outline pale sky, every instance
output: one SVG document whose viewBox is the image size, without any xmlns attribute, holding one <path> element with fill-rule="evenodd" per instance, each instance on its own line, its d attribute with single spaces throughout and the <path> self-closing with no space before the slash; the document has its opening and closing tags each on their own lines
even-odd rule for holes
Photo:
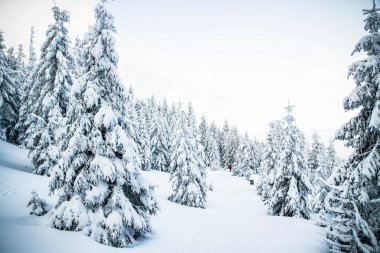
<svg viewBox="0 0 380 253">
<path fill-rule="evenodd" d="M 347 78 L 347 69 L 352 62 L 364 56 L 350 56 L 355 44 L 364 34 L 362 8 L 371 8 L 372 0 L 183 0 L 116 0 L 107 4 L 115 17 L 118 32 L 116 40 L 119 57 L 119 72 L 125 85 L 132 85 L 137 97 L 144 98 L 153 95 L 160 100 L 165 97 L 171 102 L 180 100 L 185 103 L 191 101 L 198 116 L 205 115 L 209 121 L 214 119 L 220 127 L 226 118 L 243 133 L 247 131 L 252 136 L 264 141 L 269 122 L 284 117 L 288 97 L 295 106 L 294 114 L 298 125 L 308 136 L 316 129 L 326 141 L 334 136 L 334 132 L 354 114 L 344 112 L 342 102 L 356 84 Z M 37 49 L 45 38 L 45 32 L 49 23 L 53 21 L 51 10 L 53 0 L 0 0 L 0 28 L 4 33 L 6 46 L 15 46 L 22 42 L 27 49 L 30 26 L 34 25 L 36 30 Z M 68 28 L 73 42 L 77 35 L 82 36 L 93 23 L 95 0 L 55 0 L 58 6 L 71 11 L 71 22 Z M 342 157 L 349 153 L 338 142 L 337 148 Z"/>
</svg>

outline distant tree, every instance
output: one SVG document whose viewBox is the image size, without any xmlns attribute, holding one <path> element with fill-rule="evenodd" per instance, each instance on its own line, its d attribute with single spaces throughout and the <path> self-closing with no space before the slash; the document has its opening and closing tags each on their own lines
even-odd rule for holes
<svg viewBox="0 0 380 253">
<path fill-rule="evenodd" d="M 201 143 L 205 148 L 206 146 L 206 140 L 208 132 L 208 125 L 205 117 L 204 114 L 201 118 L 201 123 L 200 121 L 199 130 Z"/>
<path fill-rule="evenodd" d="M 167 138 L 163 124 L 163 119 L 158 111 L 158 107 L 154 108 L 155 107 L 151 108 L 150 129 L 150 136 L 151 158 L 151 167 L 153 170 L 164 171 L 168 171 L 167 165 L 168 147 Z"/>
<path fill-rule="evenodd" d="M 233 172 L 233 175 L 248 178 L 251 173 L 251 160 L 252 152 L 248 136 L 246 135 L 243 137 L 241 137 L 240 144 L 237 150 L 236 155 L 235 167 L 232 172 Z"/>
<path fill-rule="evenodd" d="M 198 151 L 197 142 L 187 121 L 186 117 L 182 112 L 176 132 L 176 141 L 175 150 L 172 157 L 172 162 L 170 166 L 171 175 L 170 180 L 172 184 L 173 190 L 172 194 L 169 196 L 169 200 L 186 206 L 205 208 L 206 206 L 206 201 L 207 191 L 205 166 L 200 161 L 198 157 Z"/>
<path fill-rule="evenodd" d="M 16 122 L 17 124 L 20 104 L 19 96 L 18 91 L 19 80 L 15 80 L 14 70 L 9 65 L 7 56 L 4 51 L 5 48 L 3 34 L 4 33 L 0 32 L 0 139 L 15 143 L 17 139 L 17 135 L 14 129 Z"/>
<path fill-rule="evenodd" d="M 139 100 L 138 105 L 137 113 L 138 117 L 138 136 L 136 144 L 137 143 L 138 144 L 141 158 L 141 165 L 143 170 L 150 170 L 151 168 L 151 149 L 149 132 L 147 122 L 146 109 L 147 111 L 146 104 Z"/>
<path fill-rule="evenodd" d="M 212 128 L 208 129 L 206 133 L 205 134 L 205 151 L 205 160 L 206 166 L 212 170 L 216 170 L 220 169 L 220 157 L 218 144 L 212 129 L 213 127 L 214 129 L 215 125 L 216 124 L 212 125 Z"/>
<path fill-rule="evenodd" d="M 228 162 L 228 154 L 227 147 L 228 149 L 227 142 L 230 130 L 230 127 L 227 120 L 225 120 L 221 131 L 219 137 L 219 148 L 220 152 L 221 162 L 222 167 L 223 167 L 227 166 Z"/>
<path fill-rule="evenodd" d="M 35 96 L 32 92 L 32 86 L 36 73 L 36 55 L 34 47 L 34 39 L 35 35 L 34 28 L 32 25 L 31 29 L 29 51 L 28 62 L 25 68 L 25 79 L 23 83 L 23 91 L 24 89 L 23 97 L 21 101 L 21 106 L 19 112 L 19 119 L 14 129 L 18 132 L 18 137 L 17 141 L 21 146 L 26 147 L 28 142 L 30 142 L 31 137 L 34 134 L 31 128 L 28 132 L 28 118 L 31 113 L 32 107 L 35 101 Z"/>
</svg>

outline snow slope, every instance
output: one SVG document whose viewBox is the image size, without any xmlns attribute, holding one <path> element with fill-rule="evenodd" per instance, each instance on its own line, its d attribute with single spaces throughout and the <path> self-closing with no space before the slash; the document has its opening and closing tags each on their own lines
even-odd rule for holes
<svg viewBox="0 0 380 253">
<path fill-rule="evenodd" d="M 96 243 L 91 239 L 79 233 L 55 230 L 46 226 L 47 217 L 36 217 L 28 215 L 26 204 L 30 197 L 30 192 L 35 188 L 41 197 L 47 198 L 47 192 L 48 178 L 31 174 L 31 166 L 27 158 L 27 152 L 12 145 L 4 142 L 0 142 L 0 253 L 16 253 L 20 252 L 37 253 L 84 252 L 101 253 L 105 252 L 158 253 L 174 253 L 199 252 L 216 253 L 231 252 L 238 253 L 242 252 L 269 253 L 287 252 L 292 253 L 319 253 L 326 252 L 327 248 L 325 244 L 323 230 L 314 225 L 313 221 L 309 221 L 295 218 L 267 216 L 265 208 L 251 185 L 246 181 L 240 178 L 232 177 L 230 173 L 225 171 L 209 172 L 209 181 L 213 183 L 214 191 L 209 192 L 207 209 L 200 209 L 187 207 L 172 203 L 166 199 L 172 191 L 168 173 L 153 171 L 144 173 L 151 184 L 156 186 L 156 194 L 159 201 L 161 210 L 157 216 L 153 218 L 154 234 L 149 238 L 139 241 L 128 249 L 118 249 Z"/>
</svg>

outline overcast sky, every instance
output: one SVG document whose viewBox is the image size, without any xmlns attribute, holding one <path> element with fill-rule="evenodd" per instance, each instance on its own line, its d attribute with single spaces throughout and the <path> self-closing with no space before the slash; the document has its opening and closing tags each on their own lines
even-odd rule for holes
<svg viewBox="0 0 380 253">
<path fill-rule="evenodd" d="M 294 113 L 299 127 L 309 136 L 316 129 L 326 141 L 334 136 L 334 132 L 354 114 L 343 111 L 342 102 L 355 86 L 353 81 L 347 79 L 347 69 L 352 62 L 364 56 L 350 56 L 355 44 L 364 34 L 362 9 L 371 7 L 372 0 L 227 0 L 116 0 L 107 4 L 114 15 L 118 32 L 116 39 L 119 56 L 119 71 L 125 86 L 132 85 L 138 98 L 155 95 L 159 99 L 166 97 L 171 102 L 180 100 L 185 103 L 191 100 L 197 114 L 205 116 L 221 125 L 226 118 L 243 133 L 247 131 L 253 137 L 264 140 L 267 132 L 269 122 L 284 117 L 288 97 L 295 108 Z M 0 0 L 0 27 L 4 32 L 7 47 L 23 43 L 27 48 L 30 26 L 34 24 L 36 31 L 37 48 L 42 44 L 48 24 L 53 20 L 51 10 L 53 0 Z M 93 21 L 95 0 L 55 0 L 57 5 L 72 12 L 69 30 L 73 42 L 78 34 L 81 38 Z M 347 155 L 347 151 L 338 142 L 337 147 L 341 155 Z"/>
</svg>

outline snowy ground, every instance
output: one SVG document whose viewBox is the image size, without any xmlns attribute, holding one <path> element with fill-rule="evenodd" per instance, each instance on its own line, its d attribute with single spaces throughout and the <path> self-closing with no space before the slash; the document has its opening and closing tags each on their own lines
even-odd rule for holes
<svg viewBox="0 0 380 253">
<path fill-rule="evenodd" d="M 321 253 L 327 251 L 322 230 L 314 225 L 312 221 L 293 218 L 267 216 L 265 208 L 251 185 L 243 179 L 231 176 L 228 171 L 209 172 L 209 181 L 213 183 L 214 191 L 209 193 L 207 209 L 199 209 L 187 207 L 172 203 L 166 200 L 171 190 L 168 174 L 154 171 L 143 173 L 152 184 L 157 185 L 156 194 L 159 201 L 161 210 L 157 216 L 153 218 L 154 234 L 149 238 L 138 242 L 129 249 L 118 249 L 102 245 L 79 233 L 55 230 L 46 226 L 46 217 L 36 217 L 28 215 L 26 204 L 30 197 L 30 192 L 35 188 L 41 197 L 47 198 L 47 190 L 48 178 L 31 174 L 31 167 L 28 161 L 26 151 L 0 141 L 0 253 L 14 253 L 23 252 L 31 253 L 90 252 L 94 253 L 103 252 L 160 253 L 181 253 L 192 252 L 221 253 L 225 252 L 241 253 L 245 252 L 266 253 Z"/>
</svg>

